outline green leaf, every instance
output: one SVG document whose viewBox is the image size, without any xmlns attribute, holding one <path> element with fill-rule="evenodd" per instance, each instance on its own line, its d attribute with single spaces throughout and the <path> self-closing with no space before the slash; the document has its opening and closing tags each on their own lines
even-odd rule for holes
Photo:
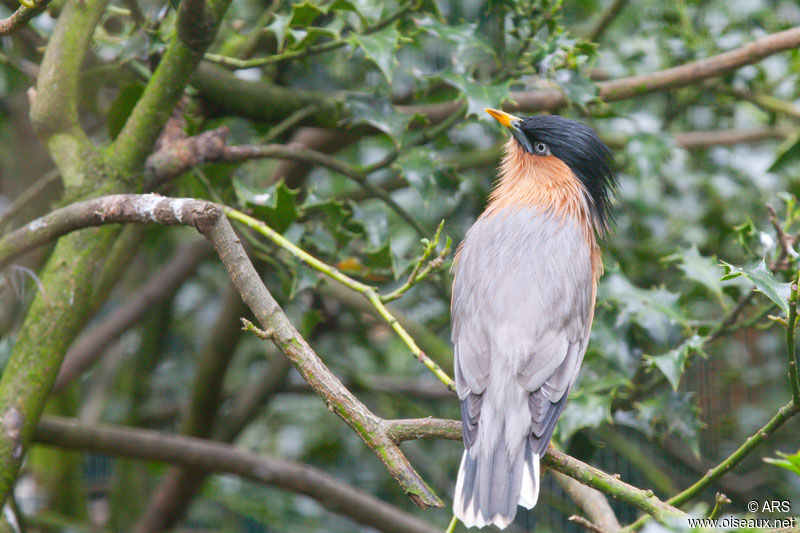
<svg viewBox="0 0 800 533">
<path fill-rule="evenodd" d="M 699 419 L 699 411 L 692 393 L 669 391 L 664 391 L 635 403 L 636 414 L 634 420 L 627 414 L 617 417 L 617 422 L 642 431 L 646 435 L 662 435 L 666 433 L 677 435 L 690 448 L 695 456 L 699 458 L 699 436 L 702 425 Z"/>
<path fill-rule="evenodd" d="M 326 12 L 323 8 L 307 0 L 300 3 L 293 4 L 290 15 L 290 26 L 305 28 L 313 23 L 316 18 Z"/>
<path fill-rule="evenodd" d="M 681 260 L 678 266 L 684 273 L 686 277 L 699 283 L 715 294 L 720 301 L 723 301 L 723 295 L 722 286 L 719 281 L 722 276 L 722 270 L 714 256 L 707 257 L 701 256 L 695 244 L 692 247 L 684 250 L 678 254 Z"/>
<path fill-rule="evenodd" d="M 589 427 L 597 427 L 604 423 L 612 421 L 610 409 L 611 401 L 611 394 L 590 394 L 585 391 L 581 391 L 574 396 L 569 398 L 563 413 L 559 419 L 557 429 L 559 442 L 564 443 L 578 430 Z"/>
<path fill-rule="evenodd" d="M 373 269 L 379 269 L 393 271 L 394 267 L 394 260 L 389 241 L 382 246 L 373 250 L 367 250 L 365 253 L 367 266 Z"/>
<path fill-rule="evenodd" d="M 798 452 L 792 455 L 787 454 L 780 452 L 776 452 L 777 455 L 783 459 L 769 458 L 763 458 L 764 462 L 778 466 L 790 470 L 800 476 L 800 449 Z"/>
<path fill-rule="evenodd" d="M 479 37 L 481 34 L 476 23 L 450 24 L 433 17 L 426 17 L 418 21 L 418 25 L 421 29 L 441 42 L 454 46 L 453 59 L 457 61 L 454 66 L 456 71 L 463 72 L 465 71 L 459 63 L 469 56 L 478 55 L 494 57 L 494 51 L 488 43 Z"/>
<path fill-rule="evenodd" d="M 404 150 L 392 166 L 399 171 L 412 187 L 418 190 L 423 201 L 427 203 L 436 198 L 437 186 L 436 175 L 442 172 L 441 161 L 435 152 L 427 147 L 416 147 Z"/>
<path fill-rule="evenodd" d="M 628 279 L 618 273 L 612 273 L 605 278 L 598 288 L 598 298 L 602 301 L 616 302 L 619 306 L 616 322 L 617 328 L 629 322 L 634 322 L 648 332 L 650 336 L 660 344 L 666 344 L 672 339 L 675 325 L 688 326 L 688 320 L 682 311 L 678 303 L 679 295 L 662 288 L 643 289 L 633 286 Z"/>
<path fill-rule="evenodd" d="M 335 250 L 355 239 L 364 237 L 366 233 L 362 223 L 353 219 L 353 211 L 346 203 L 339 200 L 331 199 L 321 200 L 315 196 L 312 190 L 307 195 L 305 202 L 300 206 L 300 210 L 309 216 L 320 219 L 313 232 L 313 244 L 319 248 L 322 241 L 328 253 L 333 254 Z"/>
<path fill-rule="evenodd" d="M 685 341 L 678 347 L 663 354 L 654 356 L 646 356 L 664 375 L 672 386 L 673 390 L 677 391 L 681 377 L 685 368 L 685 364 L 691 351 L 693 350 L 705 355 L 702 348 L 707 338 L 695 335 Z"/>
<path fill-rule="evenodd" d="M 108 131 L 110 138 L 115 139 L 120 132 L 142 94 L 144 90 L 144 84 L 139 82 L 134 82 L 125 85 L 120 89 L 119 94 L 110 106 L 106 114 Z"/>
<path fill-rule="evenodd" d="M 285 39 L 291 20 L 291 15 L 282 15 L 277 13 L 273 15 L 273 20 L 267 27 L 274 35 L 277 42 L 277 50 L 279 51 L 283 50 Z"/>
<path fill-rule="evenodd" d="M 568 101 L 582 107 L 596 99 L 598 91 L 597 85 L 589 79 L 582 76 L 574 71 L 561 70 L 557 77 L 557 81 Z"/>
<path fill-rule="evenodd" d="M 289 189 L 282 180 L 273 186 L 262 191 L 253 191 L 242 184 L 239 180 L 234 180 L 234 186 L 235 192 L 241 203 L 252 210 L 255 217 L 263 221 L 273 229 L 281 233 L 285 231 L 300 214 L 296 206 L 296 200 L 300 190 Z"/>
<path fill-rule="evenodd" d="M 357 13 L 363 24 L 377 21 L 381 15 L 382 7 L 381 3 L 370 0 L 350 0 L 346 1 L 338 0 L 331 6 L 331 9 L 350 10 Z"/>
<path fill-rule="evenodd" d="M 791 284 L 777 281 L 772 272 L 767 268 L 764 258 L 760 262 L 755 265 L 744 267 L 738 267 L 721 260 L 721 263 L 725 270 L 725 275 L 720 279 L 724 280 L 731 279 L 739 276 L 743 276 L 751 281 L 759 291 L 766 295 L 771 300 L 788 316 L 789 312 L 788 300 L 790 293 Z"/>
<path fill-rule="evenodd" d="M 500 108 L 505 100 L 511 100 L 510 93 L 510 81 L 492 85 L 488 85 L 477 82 L 467 77 L 451 73 L 448 73 L 442 76 L 443 80 L 461 91 L 468 103 L 468 114 L 472 115 L 483 116 L 485 108 Z"/>
<path fill-rule="evenodd" d="M 397 139 L 406 131 L 414 116 L 397 111 L 388 98 L 364 94 L 350 94 L 345 97 L 345 102 L 350 118 L 346 119 L 346 123 L 352 125 L 367 124 Z"/>
<path fill-rule="evenodd" d="M 379 69 L 389 83 L 391 83 L 395 68 L 398 63 L 396 57 L 396 49 L 398 48 L 401 37 L 401 33 L 397 29 L 397 23 L 394 23 L 379 31 L 368 35 L 353 33 L 348 38 L 348 42 L 361 49 L 364 53 L 366 58 L 374 63 Z"/>
<path fill-rule="evenodd" d="M 800 133 L 797 133 L 782 143 L 778 148 L 776 158 L 768 170 L 770 172 L 777 172 L 784 169 L 791 164 L 795 164 L 800 158 Z"/>
</svg>

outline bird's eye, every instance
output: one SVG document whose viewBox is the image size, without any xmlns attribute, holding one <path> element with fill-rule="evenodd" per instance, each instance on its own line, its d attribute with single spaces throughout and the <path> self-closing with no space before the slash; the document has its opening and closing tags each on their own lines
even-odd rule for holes
<svg viewBox="0 0 800 533">
<path fill-rule="evenodd" d="M 545 143 L 541 142 L 537 142 L 534 146 L 534 149 L 537 154 L 542 155 L 550 155 L 550 152 L 548 147 Z"/>
</svg>

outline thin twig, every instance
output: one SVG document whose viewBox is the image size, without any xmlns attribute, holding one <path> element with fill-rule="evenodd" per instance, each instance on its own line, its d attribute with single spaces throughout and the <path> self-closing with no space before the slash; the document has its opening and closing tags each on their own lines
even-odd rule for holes
<svg viewBox="0 0 800 533">
<path fill-rule="evenodd" d="M 722 508 L 724 504 L 730 504 L 731 500 L 724 494 L 718 491 L 715 496 L 715 504 L 711 512 L 708 517 L 710 519 L 715 519 L 721 514 Z"/>
<path fill-rule="evenodd" d="M 616 19 L 627 4 L 627 0 L 613 0 L 611 6 L 604 12 L 599 20 L 587 37 L 587 40 L 594 42 L 598 42 L 607 29 L 615 19 Z"/>
<path fill-rule="evenodd" d="M 603 529 L 589 520 L 585 518 L 578 515 L 571 515 L 568 520 L 575 523 L 579 525 L 588 531 L 595 533 L 608 533 L 608 531 Z"/>
<path fill-rule="evenodd" d="M 795 338 L 798 316 L 798 285 L 799 282 L 797 278 L 792 283 L 788 302 L 789 306 L 789 313 L 786 322 L 786 348 L 788 368 L 788 375 L 791 387 L 794 406 L 796 410 L 800 409 L 800 380 L 798 377 L 798 361 L 795 343 Z"/>
<path fill-rule="evenodd" d="M 450 389 L 455 391 L 455 385 L 453 381 L 438 364 L 425 354 L 419 347 L 414 340 L 386 307 L 382 298 L 374 287 L 365 284 L 351 278 L 336 268 L 323 262 L 297 246 L 261 221 L 229 207 L 223 207 L 225 214 L 230 218 L 256 231 L 313 268 L 349 288 L 361 294 L 371 303 L 378 313 L 392 328 L 408 347 L 412 354 L 430 370 Z"/>
<path fill-rule="evenodd" d="M 11 15 L 4 19 L 0 20 L 0 36 L 5 36 L 16 32 L 24 28 L 31 19 L 44 11 L 51 0 L 41 0 L 32 7 L 21 6 Z"/>
<path fill-rule="evenodd" d="M 695 483 L 680 493 L 669 499 L 666 503 L 672 506 L 680 506 L 700 495 L 703 491 L 736 466 L 749 454 L 781 426 L 800 411 L 791 401 L 779 409 L 769 422 L 746 440 L 737 450 L 715 467 L 711 469 Z M 632 524 L 626 527 L 623 531 L 634 531 L 638 529 L 648 520 L 648 516 L 644 516 Z"/>
<path fill-rule="evenodd" d="M 432 241 L 425 239 L 426 245 L 422 255 L 420 256 L 406 282 L 402 285 L 390 293 L 381 296 L 381 301 L 385 303 L 398 299 L 406 292 L 415 285 L 427 278 L 430 273 L 442 267 L 445 259 L 450 252 L 452 241 L 447 236 L 444 248 L 436 257 L 425 263 L 438 246 L 444 224 L 444 220 L 442 220 L 439 225 Z"/>
<path fill-rule="evenodd" d="M 244 69 L 264 66 L 292 60 L 293 61 L 335 50 L 348 45 L 349 41 L 345 38 L 340 38 L 331 41 L 297 50 L 291 50 L 278 54 L 259 58 L 247 59 L 242 59 L 216 54 L 207 53 L 204 59 L 210 62 L 219 64 L 232 69 Z M 367 35 L 380 31 L 416 8 L 419 2 L 413 1 L 407 3 L 396 12 L 376 23 L 365 28 L 360 34 Z"/>
</svg>

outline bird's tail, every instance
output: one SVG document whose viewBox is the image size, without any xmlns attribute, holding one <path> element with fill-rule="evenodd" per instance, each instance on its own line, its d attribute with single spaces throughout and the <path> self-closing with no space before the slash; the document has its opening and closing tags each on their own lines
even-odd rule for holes
<svg viewBox="0 0 800 533">
<path fill-rule="evenodd" d="M 516 457 L 509 457 L 508 448 L 501 438 L 488 453 L 482 453 L 480 442 L 475 442 L 472 447 L 464 452 L 457 479 L 453 508 L 455 516 L 466 526 L 481 528 L 491 523 L 502 530 L 513 521 L 519 504 L 529 509 L 537 504 L 539 489 L 539 454 L 533 452 L 528 438 Z"/>
</svg>

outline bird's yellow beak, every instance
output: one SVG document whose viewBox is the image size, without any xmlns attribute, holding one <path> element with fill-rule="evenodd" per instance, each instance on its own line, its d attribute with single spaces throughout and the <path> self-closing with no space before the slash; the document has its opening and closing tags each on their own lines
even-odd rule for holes
<svg viewBox="0 0 800 533">
<path fill-rule="evenodd" d="M 486 108 L 485 111 L 498 121 L 499 123 L 508 128 L 514 128 L 511 122 L 521 121 L 521 119 L 513 115 L 507 113 L 503 111 L 490 108 Z"/>
<path fill-rule="evenodd" d="M 489 108 L 486 108 L 485 111 L 498 121 L 502 125 L 509 129 L 511 134 L 524 149 L 529 153 L 533 153 L 533 149 L 530 141 L 520 128 L 519 126 L 523 119 L 507 113 L 503 111 Z"/>
</svg>

